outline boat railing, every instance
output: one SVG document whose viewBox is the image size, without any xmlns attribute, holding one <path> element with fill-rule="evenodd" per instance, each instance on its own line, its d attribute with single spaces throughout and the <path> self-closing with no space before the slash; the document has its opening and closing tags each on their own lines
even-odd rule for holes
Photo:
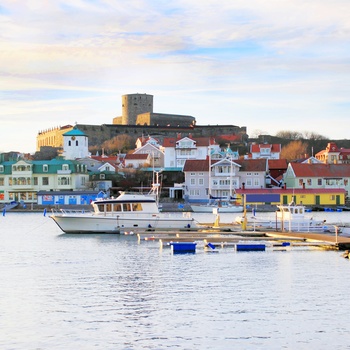
<svg viewBox="0 0 350 350">
<path fill-rule="evenodd" d="M 52 213 L 55 215 L 59 214 L 68 215 L 85 215 L 90 213 L 93 214 L 94 212 L 89 210 L 79 209 L 75 209 L 61 208 L 59 209 L 52 209 Z"/>
</svg>

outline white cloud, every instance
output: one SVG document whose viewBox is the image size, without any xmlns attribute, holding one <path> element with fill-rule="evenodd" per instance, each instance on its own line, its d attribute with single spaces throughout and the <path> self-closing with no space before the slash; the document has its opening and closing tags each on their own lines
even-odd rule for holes
<svg viewBox="0 0 350 350">
<path fill-rule="evenodd" d="M 214 113 L 219 113 L 223 123 L 244 124 L 249 128 L 266 130 L 266 122 L 270 116 L 284 115 L 292 127 L 299 116 L 305 124 L 308 114 L 326 121 L 329 116 L 343 118 L 349 104 L 349 76 L 350 2 L 339 0 L 332 1 L 296 0 L 241 0 L 218 2 L 213 0 L 143 1 L 139 0 L 123 1 L 110 0 L 92 1 L 24 1 L 3 0 L 0 10 L 0 88 L 3 94 L 1 116 L 11 115 L 16 122 L 28 116 L 39 124 L 55 119 L 70 118 L 73 111 L 81 123 L 103 118 L 108 122 L 120 112 L 120 94 L 142 92 L 155 94 L 155 110 L 159 104 L 162 112 L 168 112 L 194 115 L 200 125 L 209 123 Z M 345 129 L 339 130 L 336 123 L 332 130 L 329 125 L 326 130 L 337 138 L 346 137 Z M 103 102 L 106 107 L 102 108 L 97 104 Z M 272 118 L 271 128 L 275 126 Z"/>
</svg>

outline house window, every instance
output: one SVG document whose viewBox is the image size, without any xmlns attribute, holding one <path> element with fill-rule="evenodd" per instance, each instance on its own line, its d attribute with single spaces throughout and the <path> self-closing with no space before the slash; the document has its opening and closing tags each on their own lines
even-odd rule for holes
<svg viewBox="0 0 350 350">
<path fill-rule="evenodd" d="M 0 186 L 4 186 L 4 179 L 2 176 L 0 179 Z"/>
<path fill-rule="evenodd" d="M 204 179 L 203 178 L 199 178 L 198 181 L 198 185 L 204 185 Z"/>
<path fill-rule="evenodd" d="M 196 179 L 195 178 L 191 178 L 190 181 L 190 185 L 195 185 L 196 183 Z"/>
<path fill-rule="evenodd" d="M 200 176 L 204 176 L 204 173 L 203 172 L 199 172 L 198 175 Z"/>
<path fill-rule="evenodd" d="M 254 179 L 254 186 L 259 186 L 260 184 L 260 183 L 259 179 Z"/>
<path fill-rule="evenodd" d="M 247 179 L 246 184 L 247 188 L 248 187 L 252 186 L 252 180 L 251 179 Z"/>
<path fill-rule="evenodd" d="M 247 175 L 248 176 L 252 176 L 252 173 L 248 172 Z"/>
<path fill-rule="evenodd" d="M 310 186 L 311 186 L 312 182 L 312 180 L 311 179 L 307 179 L 307 185 Z"/>
<path fill-rule="evenodd" d="M 322 179 L 318 179 L 318 185 L 321 186 L 322 186 Z"/>
<path fill-rule="evenodd" d="M 2 165 L 0 165 L 0 172 L 3 173 L 4 171 L 4 166 Z"/>
<path fill-rule="evenodd" d="M 190 176 L 195 176 L 197 174 L 193 172 L 192 173 L 191 171 Z"/>
<path fill-rule="evenodd" d="M 49 165 L 45 164 L 43 166 L 43 172 L 48 172 L 48 166 Z"/>
<path fill-rule="evenodd" d="M 100 174 L 100 179 L 105 179 L 105 174 Z"/>
<path fill-rule="evenodd" d="M 302 186 L 304 182 L 303 179 L 299 179 L 299 185 Z"/>
<path fill-rule="evenodd" d="M 38 184 L 38 179 L 39 178 L 35 177 L 33 179 L 33 183 L 36 187 Z"/>
<path fill-rule="evenodd" d="M 69 170 L 69 165 L 67 164 L 63 164 L 62 166 L 62 170 L 66 170 L 65 171 Z"/>
<path fill-rule="evenodd" d="M 42 180 L 42 185 L 49 185 L 49 178 L 47 177 L 43 177 Z"/>
<path fill-rule="evenodd" d="M 69 185 L 70 183 L 70 178 L 68 177 L 59 177 L 58 180 L 58 185 Z"/>
<path fill-rule="evenodd" d="M 200 193 L 199 189 L 191 189 L 190 192 L 190 196 L 199 196 L 200 194 Z"/>
</svg>

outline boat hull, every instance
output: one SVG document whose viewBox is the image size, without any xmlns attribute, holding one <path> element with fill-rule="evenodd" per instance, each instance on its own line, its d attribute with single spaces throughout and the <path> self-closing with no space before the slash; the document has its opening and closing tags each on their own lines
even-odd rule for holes
<svg viewBox="0 0 350 350">
<path fill-rule="evenodd" d="M 180 216 L 168 216 L 154 215 L 136 218 L 135 216 L 122 216 L 78 215 L 70 215 L 59 214 L 50 216 L 64 233 L 120 233 L 129 231 L 144 230 L 189 229 L 197 226 L 193 218 L 187 218 Z"/>
</svg>

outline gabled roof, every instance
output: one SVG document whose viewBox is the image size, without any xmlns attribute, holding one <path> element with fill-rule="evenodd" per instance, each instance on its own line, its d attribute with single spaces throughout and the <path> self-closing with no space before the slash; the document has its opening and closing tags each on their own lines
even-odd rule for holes
<svg viewBox="0 0 350 350">
<path fill-rule="evenodd" d="M 268 159 L 268 166 L 270 170 L 273 169 L 284 169 L 286 170 L 288 166 L 286 159 Z"/>
<path fill-rule="evenodd" d="M 148 159 L 149 155 L 149 154 L 132 153 L 128 153 L 128 155 L 127 153 L 124 159 L 127 160 L 144 160 Z"/>
<path fill-rule="evenodd" d="M 204 160 L 186 160 L 186 161 L 183 168 L 183 172 L 189 171 L 196 172 L 208 172 L 209 170 L 209 160 L 208 158 Z"/>
<path fill-rule="evenodd" d="M 281 144 L 252 144 L 251 147 L 251 153 L 260 153 L 261 151 L 261 149 L 265 149 L 266 148 L 270 149 L 271 153 L 277 153 L 281 152 Z"/>
<path fill-rule="evenodd" d="M 295 174 L 295 177 L 327 177 L 331 178 L 338 177 L 350 177 L 350 164 L 319 164 L 297 163 L 290 163 L 289 166 Z"/>
<path fill-rule="evenodd" d="M 240 171 L 250 171 L 248 172 L 257 171 L 267 171 L 267 164 L 266 159 L 242 159 L 240 160 L 235 160 L 235 163 L 241 165 Z"/>
</svg>

